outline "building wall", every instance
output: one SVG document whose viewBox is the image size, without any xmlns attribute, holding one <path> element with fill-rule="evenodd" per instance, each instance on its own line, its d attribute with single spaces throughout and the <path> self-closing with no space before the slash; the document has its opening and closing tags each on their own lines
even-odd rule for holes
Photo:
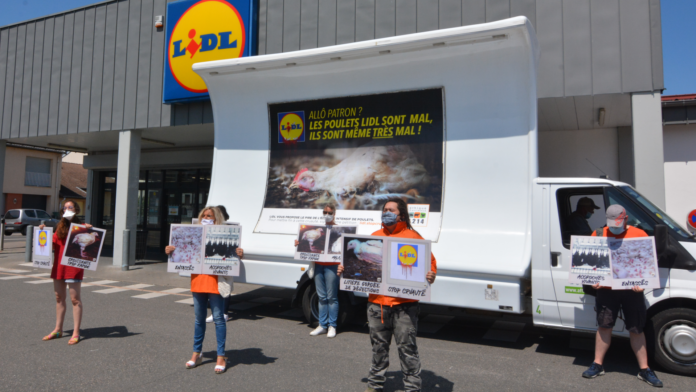
<svg viewBox="0 0 696 392">
<path fill-rule="evenodd" d="M 538 90 L 540 98 L 651 91 L 663 88 L 660 6 L 659 0 L 259 0 L 258 54 L 267 54 L 319 47 L 493 21 L 520 15 L 527 16 L 536 29 L 540 46 Z M 154 16 L 165 15 L 167 0 L 112 0 L 68 12 L 0 28 L 0 139 L 193 124 L 211 123 L 213 119 L 210 102 L 203 102 L 172 106 L 162 104 L 162 85 L 165 50 L 165 30 L 154 28 Z"/>
<path fill-rule="evenodd" d="M 615 128 L 599 129 L 573 131 L 538 132 L 539 177 L 586 177 L 597 178 L 605 172 L 612 180 L 619 180 L 619 141 L 616 127 Z M 597 169 L 594 164 L 602 170 Z"/>
<path fill-rule="evenodd" d="M 7 147 L 5 161 L 4 170 L 3 193 L 7 194 L 36 195 L 47 195 L 47 212 L 52 213 L 57 207 L 58 194 L 60 187 L 60 170 L 61 154 L 57 153 L 12 147 Z M 47 187 L 25 186 L 25 175 L 26 157 L 31 157 L 42 158 L 51 160 L 51 187 Z M 6 209 L 12 208 L 12 203 L 6 205 Z M 20 206 L 21 206 L 21 199 L 17 199 Z"/>
<path fill-rule="evenodd" d="M 670 125 L 663 127 L 664 143 L 663 141 L 665 164 L 666 212 L 679 223 L 687 227 L 687 214 L 696 208 L 696 152 L 694 148 L 696 144 L 696 124 L 689 125 Z"/>
</svg>

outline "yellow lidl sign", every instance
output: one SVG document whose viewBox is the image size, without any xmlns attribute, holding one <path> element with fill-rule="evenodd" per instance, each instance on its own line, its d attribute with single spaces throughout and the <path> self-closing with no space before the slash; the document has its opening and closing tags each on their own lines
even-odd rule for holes
<svg viewBox="0 0 696 392">
<path fill-rule="evenodd" d="M 252 33 L 256 28 L 251 24 L 256 20 L 253 0 L 184 0 L 167 4 L 167 47 L 163 96 L 164 103 L 169 103 L 193 100 L 208 99 L 207 88 L 203 79 L 191 69 L 194 63 L 236 58 L 253 54 L 251 48 L 255 46 Z"/>
</svg>

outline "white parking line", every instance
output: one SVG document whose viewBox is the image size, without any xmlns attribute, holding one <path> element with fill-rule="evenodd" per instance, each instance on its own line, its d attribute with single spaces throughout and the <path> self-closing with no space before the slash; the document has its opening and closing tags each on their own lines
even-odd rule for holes
<svg viewBox="0 0 696 392">
<path fill-rule="evenodd" d="M 172 288 L 174 289 L 163 290 L 160 292 L 172 294 L 176 294 L 190 291 L 189 289 L 179 288 Z"/>
<path fill-rule="evenodd" d="M 33 267 L 33 263 L 22 263 L 17 265 L 20 265 L 18 266 L 29 267 Z"/>
<path fill-rule="evenodd" d="M 0 280 L 10 280 L 21 279 L 25 279 L 28 277 L 24 276 L 8 276 L 4 277 L 1 277 Z"/>
<path fill-rule="evenodd" d="M 149 293 L 138 295 L 132 296 L 132 298 L 147 299 L 155 298 L 164 296 L 171 295 L 167 293 L 155 292 L 151 292 L 153 293 Z"/>
<path fill-rule="evenodd" d="M 30 272 L 32 271 L 14 269 L 0 268 L 0 272 L 15 273 L 25 273 Z"/>
<path fill-rule="evenodd" d="M 154 285 L 144 284 L 136 284 L 134 285 L 126 286 L 101 290 L 92 291 L 95 293 L 109 294 L 114 293 L 132 290 L 135 289 L 139 289 L 152 286 Z"/>
<path fill-rule="evenodd" d="M 27 281 L 24 283 L 35 284 L 41 284 L 52 283 L 53 281 L 53 279 L 43 279 L 41 280 L 31 281 Z"/>
<path fill-rule="evenodd" d="M 175 301 L 176 303 L 180 303 L 184 304 L 193 305 L 194 301 L 194 299 L 192 298 L 188 298 L 183 300 Z"/>
<path fill-rule="evenodd" d="M 4 277 L 0 278 L 0 280 L 7 280 L 22 279 L 34 277 L 45 277 L 50 276 L 50 273 L 38 273 L 40 274 L 35 274 L 16 276 L 12 276 Z"/>
<path fill-rule="evenodd" d="M 97 281 L 93 282 L 85 283 L 82 284 L 82 287 L 97 285 L 106 285 L 114 283 L 118 283 L 118 281 L 106 280 L 100 280 L 102 281 Z"/>
</svg>

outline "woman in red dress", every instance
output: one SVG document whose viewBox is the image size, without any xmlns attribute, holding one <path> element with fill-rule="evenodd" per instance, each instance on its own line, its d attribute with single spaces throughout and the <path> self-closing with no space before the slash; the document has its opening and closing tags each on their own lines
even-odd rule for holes
<svg viewBox="0 0 696 392">
<path fill-rule="evenodd" d="M 83 310 L 81 298 L 81 283 L 83 279 L 84 270 L 78 268 L 62 265 L 61 262 L 65 247 L 69 229 L 71 223 L 81 223 L 75 216 L 76 205 L 71 201 L 65 201 L 63 208 L 63 217 L 58 224 L 52 239 L 54 258 L 51 276 L 53 280 L 56 300 L 56 325 L 54 330 L 48 335 L 43 338 L 44 341 L 56 339 L 63 336 L 63 325 L 66 312 L 66 285 L 69 289 L 73 310 L 73 314 L 74 326 L 72 336 L 68 343 L 70 345 L 78 344 L 80 340 L 80 326 Z M 89 228 L 93 226 L 85 224 Z M 43 229 L 43 224 L 39 227 Z"/>
</svg>

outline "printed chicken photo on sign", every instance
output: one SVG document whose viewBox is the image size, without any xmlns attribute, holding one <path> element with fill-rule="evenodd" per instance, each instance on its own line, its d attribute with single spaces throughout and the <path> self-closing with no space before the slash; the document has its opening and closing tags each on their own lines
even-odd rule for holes
<svg viewBox="0 0 696 392">
<path fill-rule="evenodd" d="M 204 226 L 200 225 L 172 225 L 170 237 L 170 245 L 176 248 L 170 256 L 170 262 L 180 264 L 197 264 L 201 262 L 202 252 L 203 230 Z"/>
<path fill-rule="evenodd" d="M 655 260 L 656 260 L 652 238 L 646 238 L 644 239 L 628 239 L 620 241 L 614 240 L 609 240 L 609 245 L 611 252 L 612 273 L 614 279 L 651 279 L 659 277 Z"/>
<path fill-rule="evenodd" d="M 65 255 L 76 259 L 87 260 L 93 262 L 98 260 L 99 253 L 104 237 L 103 233 L 92 228 L 87 228 L 80 225 L 71 225 L 71 230 L 66 242 L 66 246 Z"/>
<path fill-rule="evenodd" d="M 344 234 L 356 234 L 357 226 L 330 226 L 330 231 L 328 253 L 331 254 L 342 254 L 342 245 L 341 236 Z"/>
<path fill-rule="evenodd" d="M 299 239 L 299 243 L 297 248 L 297 252 L 314 253 L 323 254 L 326 243 L 326 239 L 328 232 L 328 228 L 324 226 L 300 225 Z"/>
<path fill-rule="evenodd" d="M 344 271 L 342 275 L 342 279 L 350 279 L 373 282 L 382 282 L 383 241 L 380 239 L 356 238 L 344 235 L 343 240 L 344 253 L 343 260 Z"/>
</svg>

